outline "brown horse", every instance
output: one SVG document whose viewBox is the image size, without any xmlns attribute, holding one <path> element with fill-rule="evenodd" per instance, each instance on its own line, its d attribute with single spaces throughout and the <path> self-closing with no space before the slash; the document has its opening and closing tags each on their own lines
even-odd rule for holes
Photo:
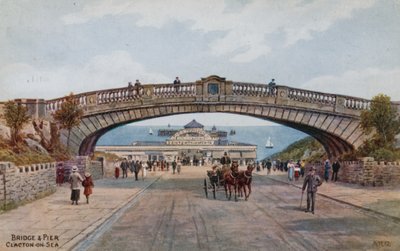
<svg viewBox="0 0 400 251">
<path fill-rule="evenodd" d="M 238 201 L 237 197 L 238 187 L 238 179 L 237 179 L 239 174 L 238 167 L 238 163 L 234 161 L 232 164 L 231 169 L 226 170 L 224 174 L 224 186 L 226 194 L 226 196 L 229 200 L 231 199 L 232 191 L 232 186 L 234 187 L 235 197 L 235 201 Z M 228 190 L 229 192 L 229 197 L 228 194 Z"/>
<path fill-rule="evenodd" d="M 254 165 L 248 165 L 246 171 L 240 171 L 237 180 L 238 185 L 238 189 L 241 193 L 243 187 L 245 196 L 245 200 L 247 201 L 251 192 L 252 173 L 252 172 L 254 169 Z M 248 188 L 249 193 L 247 194 L 246 188 Z"/>
</svg>

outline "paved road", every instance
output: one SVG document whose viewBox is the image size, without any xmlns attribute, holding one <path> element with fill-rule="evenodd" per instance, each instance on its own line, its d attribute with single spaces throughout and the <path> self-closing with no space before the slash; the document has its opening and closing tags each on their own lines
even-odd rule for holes
<svg viewBox="0 0 400 251">
<path fill-rule="evenodd" d="M 317 197 L 317 208 L 315 216 L 299 209 L 300 195 L 299 189 L 271 180 L 264 176 L 255 176 L 253 182 L 253 192 L 250 197 L 249 201 L 239 200 L 239 202 L 227 201 L 223 192 L 219 193 L 217 199 L 205 198 L 202 182 L 205 171 L 201 168 L 186 168 L 181 175 L 164 174 L 162 178 L 154 184 L 99 238 L 95 242 L 88 250 L 96 250 L 400 250 L 400 226 L 388 220 L 321 197 Z"/>
</svg>

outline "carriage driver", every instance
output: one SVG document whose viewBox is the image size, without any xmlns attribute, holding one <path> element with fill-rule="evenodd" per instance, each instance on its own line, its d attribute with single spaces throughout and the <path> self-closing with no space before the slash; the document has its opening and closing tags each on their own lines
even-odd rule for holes
<svg viewBox="0 0 400 251">
<path fill-rule="evenodd" d="M 231 164 L 231 160 L 229 156 L 228 157 L 227 152 L 224 152 L 224 156 L 221 158 L 220 162 L 222 165 L 222 171 L 223 173 L 228 169 L 230 164 Z"/>
</svg>

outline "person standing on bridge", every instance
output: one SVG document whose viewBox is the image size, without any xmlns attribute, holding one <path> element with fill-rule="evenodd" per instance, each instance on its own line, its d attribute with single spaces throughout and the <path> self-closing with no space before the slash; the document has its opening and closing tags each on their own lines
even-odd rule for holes
<svg viewBox="0 0 400 251">
<path fill-rule="evenodd" d="M 315 173 L 316 169 L 313 165 L 309 173 L 304 180 L 304 181 L 302 189 L 303 194 L 307 186 L 307 208 L 304 212 L 312 212 L 313 215 L 314 213 L 315 205 L 315 201 L 316 197 L 317 187 L 321 185 L 322 183 L 321 178 Z"/>
<path fill-rule="evenodd" d="M 181 82 L 179 78 L 180 77 L 176 77 L 176 78 L 173 83 L 175 86 L 175 92 L 178 92 L 179 88 L 178 85 L 182 83 Z"/>
<path fill-rule="evenodd" d="M 269 83 L 268 85 L 271 86 L 275 86 L 276 85 L 275 80 L 276 79 L 272 79 Z"/>
<path fill-rule="evenodd" d="M 176 78 L 173 83 L 176 84 L 180 84 L 181 82 L 179 78 L 180 77 L 176 77 Z"/>
</svg>

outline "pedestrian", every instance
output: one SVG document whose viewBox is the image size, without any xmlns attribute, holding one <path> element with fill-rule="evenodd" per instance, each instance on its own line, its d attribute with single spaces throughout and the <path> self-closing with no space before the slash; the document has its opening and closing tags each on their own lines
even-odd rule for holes
<svg viewBox="0 0 400 251">
<path fill-rule="evenodd" d="M 259 161 L 257 161 L 256 164 L 256 171 L 259 172 L 260 172 L 261 169 Z"/>
<path fill-rule="evenodd" d="M 173 83 L 176 84 L 180 84 L 181 82 L 179 78 L 180 77 L 176 77 Z"/>
<path fill-rule="evenodd" d="M 79 184 L 84 180 L 78 172 L 78 168 L 77 166 L 73 166 L 71 170 L 72 172 L 72 173 L 69 178 L 69 181 L 71 185 L 71 199 L 72 203 L 71 203 L 73 206 L 74 202 L 77 206 L 80 198 L 80 186 Z"/>
<path fill-rule="evenodd" d="M 119 171 L 118 163 L 116 163 L 115 166 L 114 176 L 117 180 L 119 178 L 120 170 Z"/>
<path fill-rule="evenodd" d="M 272 164 L 270 159 L 268 159 L 266 163 L 267 173 L 267 175 L 269 175 L 271 171 Z"/>
<path fill-rule="evenodd" d="M 131 173 L 135 173 L 136 164 L 134 160 L 133 160 L 129 163 L 129 167 L 131 171 Z"/>
<path fill-rule="evenodd" d="M 295 163 L 294 170 L 294 175 L 295 181 L 299 181 L 298 180 L 300 176 L 300 166 L 298 162 L 296 165 Z"/>
<path fill-rule="evenodd" d="M 307 186 L 307 208 L 304 212 L 311 212 L 314 214 L 316 195 L 318 185 L 319 187 L 322 183 L 321 178 L 317 175 L 315 174 L 316 168 L 313 166 L 310 171 L 310 173 L 305 177 L 302 189 L 302 193 L 303 193 Z"/>
<path fill-rule="evenodd" d="M 138 178 L 138 174 L 141 168 L 141 163 L 137 160 L 135 164 L 134 163 L 134 167 L 133 171 L 134 169 L 135 179 L 137 182 Z"/>
<path fill-rule="evenodd" d="M 92 178 L 90 173 L 85 173 L 85 178 L 83 182 L 82 181 L 82 185 L 84 188 L 84 192 L 83 192 L 86 197 L 87 204 L 89 204 L 89 196 L 92 194 L 93 190 L 92 190 L 94 186 Z"/>
<path fill-rule="evenodd" d="M 276 79 L 272 79 L 269 83 L 268 85 L 271 86 L 275 86 L 276 85 L 275 80 Z"/>
<path fill-rule="evenodd" d="M 127 171 L 129 163 L 128 163 L 127 159 L 125 159 L 121 162 L 120 167 L 122 170 L 123 175 L 122 178 L 127 178 Z"/>
<path fill-rule="evenodd" d="M 327 183 L 329 179 L 329 172 L 331 167 L 329 159 L 328 158 L 325 162 L 324 169 L 324 178 Z"/>
<path fill-rule="evenodd" d="M 179 175 L 181 171 L 181 169 L 182 164 L 179 157 L 177 160 L 177 171 Z"/>
<path fill-rule="evenodd" d="M 143 179 L 144 181 L 144 179 L 147 175 L 147 168 L 146 163 L 143 163 L 141 170 L 142 181 Z"/>
<path fill-rule="evenodd" d="M 57 179 L 56 177 L 57 184 L 58 186 L 62 186 L 62 185 L 64 182 L 64 167 L 61 165 L 57 167 Z"/>
<path fill-rule="evenodd" d="M 272 166 L 274 173 L 277 169 L 277 164 L 276 160 L 273 160 L 272 162 Z"/>
<path fill-rule="evenodd" d="M 137 87 L 141 86 L 141 84 L 139 80 L 137 79 L 136 78 L 135 86 Z"/>
<path fill-rule="evenodd" d="M 287 165 L 287 167 L 288 177 L 289 181 L 293 181 L 294 171 L 294 167 L 293 160 L 290 160 Z"/>
<path fill-rule="evenodd" d="M 336 182 L 338 178 L 338 176 L 337 178 L 338 174 L 340 167 L 341 167 L 339 162 L 336 159 L 332 165 L 332 176 L 331 180 L 333 181 L 334 180 Z"/>
<path fill-rule="evenodd" d="M 174 159 L 172 163 L 172 166 L 173 174 L 175 174 L 176 166 L 177 168 L 177 163 L 175 159 Z"/>
<path fill-rule="evenodd" d="M 305 164 L 306 166 L 305 160 L 302 160 L 300 164 L 300 174 L 303 179 L 305 172 Z"/>
</svg>

